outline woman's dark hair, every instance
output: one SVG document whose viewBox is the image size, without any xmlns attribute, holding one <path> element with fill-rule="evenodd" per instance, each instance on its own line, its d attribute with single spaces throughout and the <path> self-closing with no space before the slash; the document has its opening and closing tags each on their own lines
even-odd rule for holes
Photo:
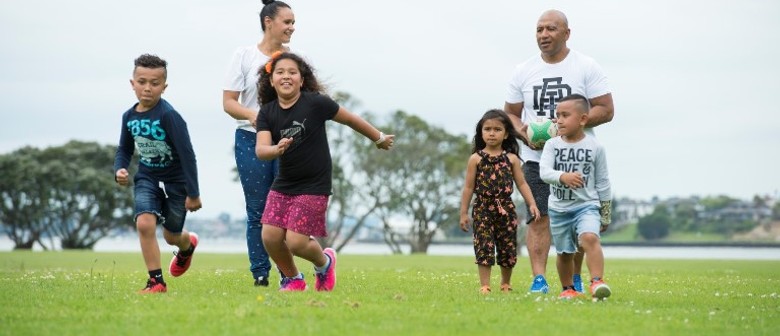
<svg viewBox="0 0 780 336">
<path fill-rule="evenodd" d="M 280 8 L 284 7 L 286 8 L 293 9 L 289 5 L 284 2 L 280 1 L 270 0 L 262 0 L 264 6 L 259 14 L 261 23 L 261 28 L 264 33 L 266 29 L 264 19 L 265 17 L 269 17 L 273 20 L 278 13 Z"/>
<path fill-rule="evenodd" d="M 298 66 L 303 82 L 301 89 L 302 92 L 315 92 L 325 94 L 325 87 L 319 83 L 314 73 L 314 69 L 301 57 L 291 52 L 284 52 L 270 59 L 270 71 L 267 71 L 267 65 L 259 68 L 258 93 L 258 98 L 260 105 L 262 105 L 278 98 L 276 91 L 271 85 L 271 78 L 278 61 L 285 59 L 289 59 L 295 62 Z"/>
<path fill-rule="evenodd" d="M 486 144 L 482 136 L 482 128 L 486 120 L 495 119 L 502 123 L 508 134 L 507 138 L 502 141 L 502 149 L 508 153 L 512 153 L 519 156 L 519 146 L 516 139 L 520 136 L 515 129 L 508 115 L 504 111 L 497 109 L 491 109 L 484 114 L 477 124 L 474 138 L 472 144 L 473 144 L 472 153 L 475 153 L 485 148 Z"/>
</svg>

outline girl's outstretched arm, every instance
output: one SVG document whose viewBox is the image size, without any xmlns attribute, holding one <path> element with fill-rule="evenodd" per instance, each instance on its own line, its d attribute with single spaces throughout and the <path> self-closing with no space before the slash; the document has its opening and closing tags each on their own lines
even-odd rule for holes
<svg viewBox="0 0 780 336">
<path fill-rule="evenodd" d="M 258 158 L 262 160 L 272 160 L 282 155 L 292 142 L 292 138 L 282 138 L 277 145 L 272 145 L 272 139 L 270 131 L 257 131 L 257 139 L 255 151 Z"/>
<path fill-rule="evenodd" d="M 392 146 L 394 141 L 394 135 L 386 135 L 375 128 L 375 127 L 359 116 L 350 112 L 343 107 L 340 107 L 333 119 L 335 121 L 350 127 L 354 130 L 363 135 L 375 143 L 378 148 L 389 150 Z"/>
</svg>

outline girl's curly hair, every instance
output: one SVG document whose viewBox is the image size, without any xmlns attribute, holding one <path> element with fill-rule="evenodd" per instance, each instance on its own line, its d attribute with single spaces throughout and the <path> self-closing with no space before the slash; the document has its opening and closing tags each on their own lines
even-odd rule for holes
<svg viewBox="0 0 780 336">
<path fill-rule="evenodd" d="M 267 71 L 266 66 L 259 67 L 259 79 L 257 84 L 258 88 L 258 100 L 261 106 L 278 98 L 276 91 L 271 85 L 271 78 L 278 62 L 284 59 L 289 59 L 295 62 L 298 66 L 303 82 L 301 89 L 302 92 L 315 92 L 325 94 L 325 87 L 319 83 L 314 73 L 315 70 L 301 57 L 291 52 L 283 52 L 269 59 L 267 66 L 270 64 L 270 71 Z"/>
</svg>

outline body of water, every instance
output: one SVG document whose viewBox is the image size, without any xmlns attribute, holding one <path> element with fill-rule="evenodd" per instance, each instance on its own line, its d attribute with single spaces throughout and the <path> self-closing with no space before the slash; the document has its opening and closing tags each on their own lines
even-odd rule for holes
<svg viewBox="0 0 780 336">
<path fill-rule="evenodd" d="M 711 259 L 734 260 L 780 260 L 780 247 L 714 247 L 628 246 L 606 246 L 603 248 L 606 259 Z M 220 238 L 214 239 L 202 238 L 198 247 L 198 251 L 214 253 L 246 253 L 246 243 L 243 239 L 227 238 Z M 125 238 L 106 238 L 99 241 L 93 249 L 97 252 L 140 252 L 138 239 L 127 237 Z M 390 248 L 383 244 L 373 243 L 350 243 L 339 253 L 346 254 L 379 255 L 387 255 L 392 254 Z M 429 247 L 428 255 L 473 256 L 473 247 L 467 244 L 434 244 Z M 6 237 L 0 237 L 0 251 L 11 251 L 13 247 L 13 242 Z M 159 237 L 161 253 L 177 250 L 176 248 L 168 245 Z M 405 253 L 409 252 L 409 246 L 401 246 Z M 42 251 L 41 247 L 36 245 L 33 251 Z M 551 252 L 554 256 L 554 246 Z"/>
</svg>

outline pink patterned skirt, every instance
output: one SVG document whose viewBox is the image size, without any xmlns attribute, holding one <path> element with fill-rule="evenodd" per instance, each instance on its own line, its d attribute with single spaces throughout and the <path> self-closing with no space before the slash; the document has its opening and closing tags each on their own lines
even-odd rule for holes
<svg viewBox="0 0 780 336">
<path fill-rule="evenodd" d="M 278 227 L 305 235 L 317 237 L 327 237 L 326 224 L 326 213 L 329 197 L 328 195 L 290 195 L 271 190 L 268 195 L 263 215 L 261 221 L 265 225 L 269 225 Z"/>
</svg>

